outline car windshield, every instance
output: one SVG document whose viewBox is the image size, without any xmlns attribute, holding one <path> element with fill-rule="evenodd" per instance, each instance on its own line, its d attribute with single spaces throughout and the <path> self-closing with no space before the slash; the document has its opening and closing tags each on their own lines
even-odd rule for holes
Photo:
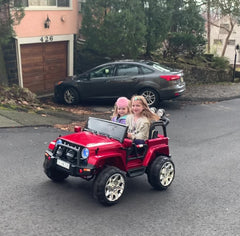
<svg viewBox="0 0 240 236">
<path fill-rule="evenodd" d="M 127 130 L 127 126 L 126 126 L 122 124 L 110 121 L 92 117 L 89 117 L 85 130 L 87 130 L 91 132 L 109 137 L 117 140 L 121 142 L 123 142 L 123 141 L 126 136 Z"/>
</svg>

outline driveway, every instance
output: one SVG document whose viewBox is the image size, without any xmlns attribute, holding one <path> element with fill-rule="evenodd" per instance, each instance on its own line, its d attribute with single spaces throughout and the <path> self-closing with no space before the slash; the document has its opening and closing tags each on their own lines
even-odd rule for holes
<svg viewBox="0 0 240 236">
<path fill-rule="evenodd" d="M 240 112 L 239 107 L 240 99 L 216 103 L 204 103 L 179 107 L 170 106 L 168 110 L 170 121 L 168 128 L 170 150 L 176 167 L 176 176 L 173 183 L 167 191 L 154 191 L 148 183 L 145 175 L 140 177 L 127 179 L 127 186 L 125 194 L 119 203 L 112 207 L 102 207 L 92 196 L 91 182 L 72 177 L 70 177 L 62 184 L 51 182 L 43 172 L 42 163 L 45 150 L 51 140 L 68 132 L 50 127 L 0 128 L 1 169 L 0 178 L 2 179 L 0 200 L 1 200 L 0 234 L 5 236 L 20 235 L 37 236 L 46 235 L 63 235 L 69 236 L 79 234 L 106 236 L 130 235 L 135 236 L 151 235 L 202 236 L 209 235 L 213 236 L 240 235 L 239 219 L 240 203 L 239 197 L 240 179 L 239 150 L 240 130 L 239 121 Z"/>
</svg>

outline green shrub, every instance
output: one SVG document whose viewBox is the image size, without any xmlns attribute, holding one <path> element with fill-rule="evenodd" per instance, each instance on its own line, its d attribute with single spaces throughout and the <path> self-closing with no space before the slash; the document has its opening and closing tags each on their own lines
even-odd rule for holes
<svg viewBox="0 0 240 236">
<path fill-rule="evenodd" d="M 213 57 L 213 59 L 211 63 L 211 67 L 215 68 L 216 69 L 220 69 L 224 70 L 228 69 L 230 65 L 229 66 L 229 62 L 227 58 L 225 57 L 221 57 L 215 56 L 217 57 Z"/>
</svg>

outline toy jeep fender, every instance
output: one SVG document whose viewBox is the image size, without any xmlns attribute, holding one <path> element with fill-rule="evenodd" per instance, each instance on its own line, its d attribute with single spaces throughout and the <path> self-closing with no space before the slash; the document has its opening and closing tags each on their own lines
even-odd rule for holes
<svg viewBox="0 0 240 236">
<path fill-rule="evenodd" d="M 126 177 L 135 177 L 147 173 L 148 181 L 155 189 L 162 190 L 166 190 L 173 181 L 175 173 L 175 168 L 169 153 L 168 139 L 166 131 L 166 127 L 169 121 L 167 118 L 163 118 L 151 125 L 149 134 L 149 138 L 143 145 L 137 145 L 133 144 L 132 140 L 126 138 L 127 130 L 127 126 L 106 120 L 90 117 L 87 122 L 86 126 L 83 130 L 79 127 L 75 127 L 75 133 L 59 137 L 50 143 L 45 155 L 43 167 L 46 174 L 51 180 L 58 182 L 62 181 L 69 176 L 81 177 L 86 180 L 94 179 L 93 188 L 94 195 L 101 204 L 110 205 L 117 203 L 122 196 L 124 192 L 126 184 Z"/>
</svg>

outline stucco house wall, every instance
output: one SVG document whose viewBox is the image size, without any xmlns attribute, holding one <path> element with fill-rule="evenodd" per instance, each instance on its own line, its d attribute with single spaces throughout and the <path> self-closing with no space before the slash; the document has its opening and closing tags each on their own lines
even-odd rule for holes
<svg viewBox="0 0 240 236">
<path fill-rule="evenodd" d="M 65 7 L 53 6 L 39 6 L 45 1 L 37 1 L 38 5 L 25 7 L 25 16 L 21 21 L 19 25 L 14 25 L 14 30 L 16 34 L 15 39 L 18 70 L 19 85 L 24 88 L 24 81 L 22 67 L 22 57 L 21 55 L 22 45 L 47 44 L 51 45 L 55 45 L 50 43 L 59 42 L 67 42 L 67 75 L 73 75 L 74 55 L 74 36 L 78 34 L 80 21 L 79 22 L 78 0 L 69 0 L 69 6 Z M 50 20 L 49 23 L 49 27 L 45 27 L 46 20 Z"/>
<path fill-rule="evenodd" d="M 235 46 L 240 45 L 240 27 L 236 24 L 231 35 L 227 46 L 226 51 L 224 56 L 229 59 L 230 64 L 234 64 L 235 52 L 237 53 L 237 57 L 236 64 L 240 65 L 240 57 L 239 50 L 237 51 Z M 221 56 L 225 40 L 226 40 L 227 34 L 226 32 L 218 27 L 213 25 L 211 25 L 211 33 L 210 37 L 211 45 L 211 53 Z M 214 21 L 214 24 L 219 26 L 222 24 L 226 25 L 230 25 L 229 17 L 225 17 L 218 20 Z"/>
</svg>

